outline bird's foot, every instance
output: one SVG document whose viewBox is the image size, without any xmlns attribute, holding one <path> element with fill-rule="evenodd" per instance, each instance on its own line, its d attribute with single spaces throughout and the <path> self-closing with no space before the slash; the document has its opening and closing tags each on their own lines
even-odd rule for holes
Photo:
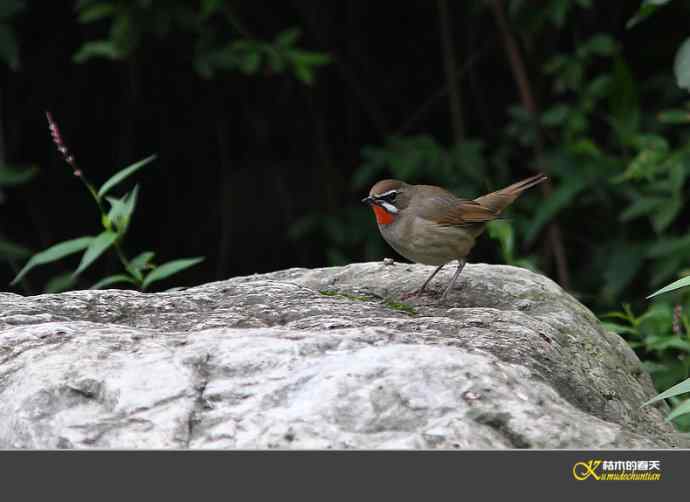
<svg viewBox="0 0 690 502">
<path fill-rule="evenodd" d="M 400 297 L 400 300 L 407 300 L 411 298 L 418 297 L 419 295 L 419 290 L 414 290 L 414 291 L 402 294 Z"/>
<path fill-rule="evenodd" d="M 412 298 L 416 298 L 422 296 L 425 292 L 426 291 L 422 289 L 418 289 L 407 293 L 403 293 L 400 297 L 400 300 L 407 300 Z"/>
</svg>

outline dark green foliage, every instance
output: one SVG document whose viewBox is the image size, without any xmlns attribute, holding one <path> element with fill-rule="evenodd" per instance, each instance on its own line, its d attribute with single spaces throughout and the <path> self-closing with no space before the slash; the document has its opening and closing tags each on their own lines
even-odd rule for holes
<svg viewBox="0 0 690 502">
<path fill-rule="evenodd" d="M 195 71 L 204 78 L 212 79 L 218 71 L 237 71 L 247 75 L 253 75 L 261 71 L 278 73 L 289 72 L 306 85 L 314 82 L 316 68 L 330 62 L 329 55 L 300 49 L 296 45 L 302 33 L 298 28 L 291 28 L 278 33 L 272 42 L 257 40 L 250 36 L 236 17 L 229 3 L 221 1 L 203 1 L 200 9 L 190 2 L 174 2 L 162 3 L 145 0 L 121 1 L 86 0 L 78 2 L 79 21 L 85 25 L 106 20 L 110 23 L 108 38 L 86 42 L 73 57 L 76 63 L 84 63 L 93 58 L 104 58 L 114 60 L 123 60 L 133 57 L 140 45 L 146 41 L 146 37 L 152 35 L 161 40 L 182 33 L 188 34 L 194 41 L 194 53 L 187 55 Z M 229 29 L 236 31 L 240 36 L 234 40 L 227 41 Z"/>
<path fill-rule="evenodd" d="M 690 371 L 690 317 L 688 313 L 689 304 L 687 300 L 683 301 L 679 298 L 675 309 L 667 303 L 655 303 L 639 316 L 634 313 L 629 305 L 625 304 L 622 311 L 612 312 L 602 316 L 606 328 L 623 336 L 642 359 L 644 368 L 651 374 L 659 390 L 665 390 L 682 381 L 689 381 Z M 688 391 L 687 387 L 676 387 L 676 393 L 663 393 L 663 397 L 668 397 L 674 409 L 667 419 L 674 419 L 677 425 L 685 430 L 690 430 L 690 417 L 687 402 L 676 396 Z"/>
</svg>

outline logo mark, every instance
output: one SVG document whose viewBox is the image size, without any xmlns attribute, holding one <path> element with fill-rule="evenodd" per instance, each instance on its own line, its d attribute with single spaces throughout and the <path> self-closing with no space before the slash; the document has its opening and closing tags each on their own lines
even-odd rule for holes
<svg viewBox="0 0 690 502">
<path fill-rule="evenodd" d="M 580 481 L 588 479 L 589 477 L 593 477 L 594 479 L 599 480 L 600 479 L 600 475 L 596 473 L 596 470 L 600 465 L 602 461 L 600 460 L 590 460 L 586 462 L 582 461 L 575 463 L 572 469 L 572 472 L 575 479 Z"/>
<path fill-rule="evenodd" d="M 575 480 L 582 481 L 589 479 L 593 479 L 597 481 L 659 481 L 662 475 L 661 460 L 611 460 L 591 459 L 587 461 L 580 461 L 575 463 L 572 468 L 572 474 Z"/>
</svg>

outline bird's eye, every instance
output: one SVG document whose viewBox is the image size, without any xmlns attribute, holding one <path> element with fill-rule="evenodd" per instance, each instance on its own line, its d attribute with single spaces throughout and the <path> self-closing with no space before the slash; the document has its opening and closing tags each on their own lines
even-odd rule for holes
<svg viewBox="0 0 690 502">
<path fill-rule="evenodd" d="M 397 192 L 393 191 L 388 193 L 387 193 L 380 196 L 379 198 L 387 202 L 391 203 L 395 201 L 397 194 Z"/>
</svg>

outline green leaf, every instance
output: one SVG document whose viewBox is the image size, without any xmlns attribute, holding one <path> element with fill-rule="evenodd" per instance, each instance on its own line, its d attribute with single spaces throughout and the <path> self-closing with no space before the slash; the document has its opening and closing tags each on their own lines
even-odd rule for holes
<svg viewBox="0 0 690 502">
<path fill-rule="evenodd" d="M 533 219 L 525 238 L 526 242 L 532 242 L 539 232 L 559 211 L 565 207 L 581 192 L 587 187 L 587 181 L 582 177 L 578 177 L 570 182 L 561 184 L 558 189 L 551 194 L 544 202 L 539 211 Z"/>
<path fill-rule="evenodd" d="M 641 197 L 628 206 L 619 216 L 620 221 L 629 221 L 642 216 L 647 216 L 654 213 L 654 210 L 659 206 L 664 203 L 664 199 L 660 197 Z"/>
<path fill-rule="evenodd" d="M 587 86 L 586 92 L 588 96 L 594 99 L 599 99 L 605 97 L 610 94 L 610 89 L 613 84 L 613 79 L 611 75 L 605 74 L 606 75 L 601 75 L 593 79 Z"/>
<path fill-rule="evenodd" d="M 543 125 L 551 127 L 561 125 L 567 118 L 570 112 L 570 107 L 566 105 L 562 104 L 557 104 L 544 112 L 541 117 L 541 121 Z"/>
<path fill-rule="evenodd" d="M 119 199 L 111 197 L 106 197 L 111 207 L 108 213 L 103 217 L 103 225 L 106 230 L 111 230 L 114 223 L 119 232 L 120 228 L 124 226 L 123 216 L 126 210 L 126 203 L 127 195 Z"/>
<path fill-rule="evenodd" d="M 290 53 L 291 56 L 294 61 L 298 61 L 303 64 L 311 67 L 316 66 L 322 66 L 328 64 L 332 62 L 332 58 L 327 54 L 317 52 L 298 50 L 291 50 Z"/>
<path fill-rule="evenodd" d="M 99 281 L 90 287 L 90 289 L 101 289 L 106 286 L 114 284 L 127 282 L 135 285 L 137 284 L 136 280 L 129 276 L 125 274 L 115 274 L 107 277 Z"/>
<path fill-rule="evenodd" d="M 679 87 L 690 91 L 690 38 L 686 38 L 677 51 L 674 60 L 674 72 L 677 84 Z"/>
<path fill-rule="evenodd" d="M 120 59 L 122 55 L 111 40 L 99 40 L 98 41 L 86 42 L 77 52 L 73 57 L 74 62 L 79 63 L 83 63 L 93 58 L 104 58 L 114 60 Z"/>
<path fill-rule="evenodd" d="M 138 183 L 131 192 L 127 196 L 125 204 L 124 212 L 124 216 L 128 225 L 131 220 L 131 216 L 135 210 L 138 198 L 139 188 Z"/>
<path fill-rule="evenodd" d="M 634 319 L 634 317 L 631 318 L 631 314 L 617 311 L 612 311 L 614 312 L 609 312 L 602 315 L 601 317 L 604 318 L 611 318 L 620 319 L 624 320 L 628 322 L 632 322 Z"/>
<path fill-rule="evenodd" d="M 636 324 L 639 329 L 648 333 L 655 333 L 667 331 L 667 328 L 671 326 L 674 315 L 673 310 L 669 304 L 663 303 L 654 303 L 649 309 L 636 319 Z"/>
<path fill-rule="evenodd" d="M 680 253 L 684 255 L 690 254 L 690 235 L 679 238 L 669 238 L 669 237 L 659 240 L 648 249 L 647 256 L 653 258 L 657 258 L 664 257 L 671 254 Z"/>
<path fill-rule="evenodd" d="M 75 276 L 81 273 L 89 266 L 104 252 L 110 247 L 111 247 L 118 237 L 117 233 L 107 230 L 106 230 L 93 239 L 88 248 L 87 248 L 77 269 L 74 273 Z"/>
<path fill-rule="evenodd" d="M 2 0 L 0 3 L 0 19 L 4 20 L 10 18 L 25 8 L 25 1 L 19 0 Z"/>
<path fill-rule="evenodd" d="M 98 196 L 102 197 L 118 184 L 141 168 L 143 167 L 155 159 L 157 155 L 152 155 L 135 163 L 119 171 L 104 183 L 98 191 Z"/>
<path fill-rule="evenodd" d="M 7 259 L 23 259 L 28 257 L 31 255 L 31 251 L 28 249 L 11 241 L 0 238 L 0 257 Z"/>
<path fill-rule="evenodd" d="M 19 67 L 19 53 L 14 29 L 8 24 L 0 23 L 0 59 L 5 63 L 13 70 L 17 70 Z"/>
<path fill-rule="evenodd" d="M 218 11 L 224 6 L 225 0 L 202 0 L 201 5 L 201 14 L 202 18 L 206 18 Z"/>
<path fill-rule="evenodd" d="M 161 280 L 199 263 L 205 259 L 202 257 L 197 257 L 193 258 L 190 258 L 174 260 L 161 265 L 152 270 L 146 277 L 141 287 L 145 289 L 153 283 Z"/>
<path fill-rule="evenodd" d="M 137 46 L 140 34 L 136 23 L 131 15 L 122 15 L 114 17 L 110 30 L 110 38 L 116 53 L 119 58 L 124 58 L 130 55 L 133 50 Z"/>
<path fill-rule="evenodd" d="M 110 3 L 95 3 L 97 4 L 90 5 L 81 9 L 79 15 L 79 22 L 84 24 L 94 22 L 108 17 L 112 17 L 116 12 L 115 4 Z"/>
<path fill-rule="evenodd" d="M 143 282 L 144 278 L 141 270 L 134 268 L 130 266 L 126 267 L 126 269 L 137 282 L 137 284 L 141 284 Z"/>
<path fill-rule="evenodd" d="M 34 177 L 38 173 L 38 169 L 34 166 L 22 167 L 6 165 L 2 165 L 0 168 L 0 186 L 14 186 L 26 183 Z"/>
<path fill-rule="evenodd" d="M 690 399 L 686 400 L 671 411 L 666 418 L 666 421 L 670 421 L 680 416 L 690 413 Z"/>
<path fill-rule="evenodd" d="M 143 271 L 148 268 L 153 268 L 150 263 L 155 255 L 155 253 L 149 251 L 147 252 L 143 252 L 138 255 L 130 261 L 127 270 L 136 280 L 139 284 L 143 282 Z"/>
<path fill-rule="evenodd" d="M 78 252 L 88 247 L 93 242 L 94 237 L 87 236 L 62 242 L 50 247 L 45 250 L 34 255 L 20 271 L 10 284 L 13 285 L 23 278 L 30 270 L 37 266 L 55 261 L 67 256 Z"/>
<path fill-rule="evenodd" d="M 641 366 L 644 370 L 651 374 L 662 372 L 667 372 L 668 370 L 667 365 L 651 361 L 642 361 Z"/>
<path fill-rule="evenodd" d="M 646 406 L 660 400 L 690 392 L 690 378 L 677 384 L 665 391 L 659 394 L 652 399 L 646 402 L 641 406 Z"/>
<path fill-rule="evenodd" d="M 69 272 L 67 273 L 60 274 L 50 279 L 44 288 L 44 292 L 48 294 L 59 293 L 71 289 L 76 283 L 76 278 Z"/>
<path fill-rule="evenodd" d="M 629 20 L 626 24 L 626 28 L 629 29 L 633 27 L 641 22 L 652 14 L 660 7 L 668 3 L 671 0 L 644 0 L 635 16 Z"/>
<path fill-rule="evenodd" d="M 637 330 L 631 326 L 627 326 L 621 325 L 617 323 L 606 322 L 602 322 L 601 325 L 606 331 L 610 331 L 619 334 L 637 334 Z"/>
<path fill-rule="evenodd" d="M 633 242 L 626 242 L 624 243 L 617 243 L 609 248 L 603 275 L 603 283 L 602 296 L 608 301 L 613 301 L 631 282 L 642 266 L 644 258 L 644 246 Z"/>
<path fill-rule="evenodd" d="M 650 295 L 645 298 L 649 299 L 656 296 L 662 294 L 667 293 L 690 285 L 690 276 L 686 276 L 664 287 Z"/>
<path fill-rule="evenodd" d="M 500 244 L 504 261 L 509 264 L 513 261 L 514 243 L 514 232 L 512 226 L 508 221 L 502 220 L 495 220 L 487 223 L 487 231 L 490 238 L 497 240 Z"/>
<path fill-rule="evenodd" d="M 640 92 L 636 78 L 622 57 L 617 56 L 614 63 L 611 86 L 608 96 L 608 104 L 610 111 L 609 121 L 620 142 L 624 145 L 630 145 L 639 128 L 641 120 Z"/>
<path fill-rule="evenodd" d="M 242 72 L 247 75 L 251 75 L 256 73 L 259 67 L 261 61 L 260 52 L 256 51 L 252 52 L 248 52 L 242 56 L 239 63 L 239 67 Z"/>
<path fill-rule="evenodd" d="M 662 123 L 671 124 L 685 124 L 690 123 L 690 112 L 686 110 L 666 110 L 661 112 L 657 115 L 657 119 Z"/>
<path fill-rule="evenodd" d="M 568 146 L 568 148 L 573 154 L 586 156 L 594 158 L 599 157 L 603 154 L 602 153 L 598 146 L 591 139 L 587 138 L 582 138 L 573 144 Z"/>
<path fill-rule="evenodd" d="M 604 34 L 596 34 L 585 43 L 584 47 L 587 52 L 603 56 L 608 56 L 613 54 L 617 47 L 616 41 L 610 35 Z"/>
<path fill-rule="evenodd" d="M 293 70 L 295 75 L 299 80 L 308 85 L 313 84 L 314 80 L 314 75 L 310 68 L 307 66 L 295 63 L 293 66 Z"/>
<path fill-rule="evenodd" d="M 671 162 L 667 162 L 669 175 L 668 182 L 673 196 L 682 197 L 681 193 L 687 173 L 686 166 L 687 162 L 669 161 Z"/>
<path fill-rule="evenodd" d="M 301 35 L 301 30 L 298 28 L 290 28 L 279 33 L 276 37 L 274 43 L 282 48 L 291 48 Z"/>
<path fill-rule="evenodd" d="M 682 197 L 678 194 L 673 194 L 653 213 L 652 220 L 652 224 L 656 233 L 661 234 L 670 225 L 683 207 L 683 202 Z"/>
<path fill-rule="evenodd" d="M 636 146 L 640 151 L 636 156 L 629 164 L 623 174 L 618 176 L 612 180 L 615 184 L 623 181 L 630 180 L 650 179 L 656 174 L 664 169 L 664 163 L 668 158 L 670 149 L 667 140 L 661 136 L 650 134 L 640 135 L 635 139 Z"/>
<path fill-rule="evenodd" d="M 149 265 L 150 261 L 155 257 L 155 253 L 150 251 L 146 251 L 141 253 L 131 260 L 130 261 L 130 266 L 137 270 L 142 270 Z"/>
<path fill-rule="evenodd" d="M 555 25 L 560 28 L 562 27 L 565 21 L 568 11 L 570 7 L 570 0 L 555 0 L 549 3 L 550 8 L 548 14 L 550 18 Z"/>
<path fill-rule="evenodd" d="M 269 67 L 276 73 L 280 73 L 284 71 L 286 66 L 286 59 L 282 53 L 276 50 L 271 47 L 269 47 L 266 53 Z"/>
<path fill-rule="evenodd" d="M 118 235 L 122 236 L 125 234 L 130 222 L 132 214 L 136 206 L 137 196 L 138 198 L 139 185 L 136 185 L 133 191 L 118 199 L 110 197 L 106 197 L 111 206 L 111 208 L 107 216 L 108 221 L 115 225 Z M 110 228 L 106 225 L 103 225 L 108 229 Z"/>
<path fill-rule="evenodd" d="M 647 350 L 656 351 L 665 351 L 669 349 L 677 349 L 685 353 L 690 352 L 690 342 L 677 336 L 648 336 L 645 341 Z"/>
</svg>

